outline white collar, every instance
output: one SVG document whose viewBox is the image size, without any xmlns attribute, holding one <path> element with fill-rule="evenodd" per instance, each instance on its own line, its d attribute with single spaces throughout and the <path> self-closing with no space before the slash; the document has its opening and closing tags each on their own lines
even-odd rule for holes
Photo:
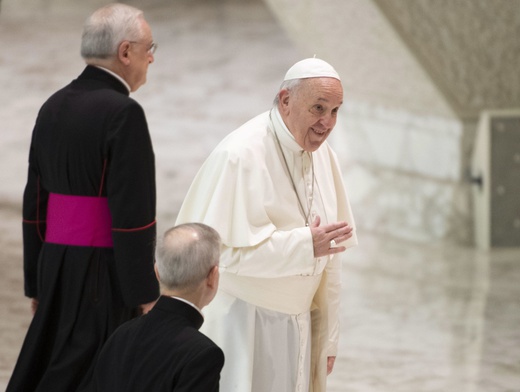
<svg viewBox="0 0 520 392">
<path fill-rule="evenodd" d="M 191 306 L 197 310 L 201 315 L 203 317 L 204 317 L 202 311 L 195 305 L 189 301 L 183 298 L 175 296 L 169 296 L 172 298 L 178 300 L 187 304 Z"/>
<path fill-rule="evenodd" d="M 283 120 L 279 112 L 278 108 L 274 107 L 271 111 L 270 115 L 271 121 L 273 125 L 273 130 L 279 138 L 281 144 L 288 149 L 294 153 L 303 153 L 303 149 L 297 142 L 293 135 L 289 130 Z"/>
<path fill-rule="evenodd" d="M 131 89 L 128 83 L 120 76 L 114 72 L 104 67 L 95 65 L 97 66 L 94 67 L 96 67 L 103 70 L 111 75 L 120 81 L 126 87 L 130 94 L 131 90 Z"/>
</svg>

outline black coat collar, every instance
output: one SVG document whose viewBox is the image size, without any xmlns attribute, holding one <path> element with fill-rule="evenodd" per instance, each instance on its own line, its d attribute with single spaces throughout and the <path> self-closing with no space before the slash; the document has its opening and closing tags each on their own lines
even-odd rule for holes
<svg viewBox="0 0 520 392">
<path fill-rule="evenodd" d="M 102 69 L 91 65 L 87 65 L 87 66 L 77 79 L 78 81 L 91 80 L 95 80 L 99 82 L 103 83 L 109 86 L 113 89 L 119 92 L 128 96 L 130 94 L 126 86 L 119 80 L 112 75 Z"/>
<path fill-rule="evenodd" d="M 151 313 L 155 311 L 162 311 L 175 314 L 184 316 L 188 321 L 194 328 L 199 329 L 202 325 L 204 320 L 202 316 L 199 311 L 189 304 L 170 297 L 165 296 L 161 296 L 153 308 L 150 312 Z"/>
</svg>

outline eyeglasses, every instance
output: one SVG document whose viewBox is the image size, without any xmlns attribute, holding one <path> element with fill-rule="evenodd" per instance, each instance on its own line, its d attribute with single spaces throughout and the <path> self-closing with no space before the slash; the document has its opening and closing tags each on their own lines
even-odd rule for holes
<svg viewBox="0 0 520 392">
<path fill-rule="evenodd" d="M 151 54 L 154 54 L 156 51 L 158 47 L 158 44 L 154 42 L 153 41 L 148 50 Z"/>
<path fill-rule="evenodd" d="M 152 42 L 149 47 L 147 51 L 151 54 L 153 55 L 156 51 L 158 46 L 158 44 L 154 42 Z M 137 44 L 146 45 L 145 43 L 134 41 L 128 41 L 131 43 Z"/>
</svg>

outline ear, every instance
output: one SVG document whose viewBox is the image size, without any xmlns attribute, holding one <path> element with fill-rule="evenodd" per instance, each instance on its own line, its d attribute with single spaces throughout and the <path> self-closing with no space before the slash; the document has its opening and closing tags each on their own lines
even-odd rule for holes
<svg viewBox="0 0 520 392">
<path fill-rule="evenodd" d="M 219 277 L 219 268 L 217 264 L 216 266 L 212 267 L 208 275 L 207 280 L 207 284 L 210 288 L 215 289 L 218 287 Z"/>
<path fill-rule="evenodd" d="M 160 278 L 156 262 L 154 265 L 154 269 L 157 280 L 160 281 Z"/>
<path fill-rule="evenodd" d="M 282 89 L 278 94 L 279 101 L 278 104 L 278 110 L 283 114 L 287 114 L 289 109 L 289 105 L 290 97 L 289 91 L 286 89 Z"/>
<path fill-rule="evenodd" d="M 123 63 L 124 65 L 128 65 L 130 62 L 129 54 L 130 48 L 131 45 L 129 41 L 124 41 L 119 45 L 118 50 L 118 57 L 119 61 Z"/>
</svg>

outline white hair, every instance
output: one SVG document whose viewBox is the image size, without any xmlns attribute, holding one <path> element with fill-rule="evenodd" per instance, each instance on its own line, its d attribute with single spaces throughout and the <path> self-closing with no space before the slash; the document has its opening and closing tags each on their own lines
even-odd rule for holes
<svg viewBox="0 0 520 392">
<path fill-rule="evenodd" d="M 144 17 L 142 11 L 131 6 L 119 3 L 114 3 L 103 7 L 94 12 L 85 22 L 82 36 L 81 47 L 81 56 L 85 59 L 105 59 L 117 54 L 118 47 L 122 41 L 126 40 L 133 41 L 137 41 L 143 37 L 142 24 Z"/>
<path fill-rule="evenodd" d="M 282 82 L 282 83 L 277 94 L 276 95 L 273 101 L 273 107 L 274 107 L 278 106 L 279 100 L 279 95 L 280 91 L 285 90 L 291 91 L 292 90 L 296 90 L 301 84 L 302 79 L 292 79 Z"/>
</svg>

